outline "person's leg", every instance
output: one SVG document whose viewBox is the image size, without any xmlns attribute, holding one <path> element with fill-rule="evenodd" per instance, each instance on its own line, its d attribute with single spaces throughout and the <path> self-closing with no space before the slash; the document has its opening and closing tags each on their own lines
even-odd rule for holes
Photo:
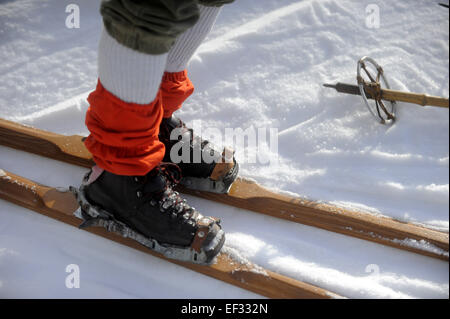
<svg viewBox="0 0 450 319">
<path fill-rule="evenodd" d="M 90 94 L 88 101 L 90 105 L 86 117 L 86 124 L 91 133 L 85 141 L 85 145 L 92 154 L 96 164 L 112 173 L 123 175 L 144 175 L 159 164 L 164 155 L 164 146 L 158 139 L 158 127 L 161 121 L 163 113 L 160 94 L 158 91 L 166 62 L 167 54 L 153 55 L 145 54 L 123 46 L 110 36 L 107 31 L 103 29 L 99 47 L 98 68 L 99 78 L 96 90 Z"/>
<path fill-rule="evenodd" d="M 199 5 L 200 16 L 198 22 L 191 28 L 178 37 L 174 45 L 168 53 L 167 62 L 161 86 L 161 90 L 164 112 L 164 118 L 169 118 L 173 112 L 179 109 L 187 98 L 193 93 L 194 87 L 187 75 L 186 68 L 190 59 L 211 30 L 220 11 L 221 7 Z"/>
<path fill-rule="evenodd" d="M 177 150 L 181 143 L 189 143 L 189 161 L 176 162 L 182 170 L 183 178 L 182 182 L 184 186 L 193 189 L 221 193 L 226 193 L 238 174 L 238 166 L 234 160 L 232 151 L 227 152 L 206 141 L 194 136 L 192 130 L 188 129 L 181 120 L 172 115 L 194 91 L 194 87 L 187 75 L 186 69 L 189 61 L 212 28 L 221 8 L 217 6 L 207 6 L 199 5 L 200 15 L 198 22 L 191 28 L 178 37 L 174 45 L 169 52 L 160 91 L 164 110 L 164 118 L 161 124 L 160 133 L 160 139 L 165 145 L 166 151 L 164 161 L 172 162 L 171 153 L 172 149 L 178 154 Z M 202 155 L 201 162 L 194 162 L 195 154 L 207 154 L 207 162 Z M 182 141 L 178 141 L 179 135 L 183 136 Z M 177 136 L 170 136 L 173 131 Z"/>
<path fill-rule="evenodd" d="M 210 32 L 220 12 L 222 7 L 211 7 L 199 5 L 199 12 L 200 14 L 199 19 L 196 24 L 178 37 L 169 52 L 165 71 L 170 73 L 179 72 L 185 70 L 189 61 L 195 52 Z"/>
<path fill-rule="evenodd" d="M 199 17 L 198 3 L 194 0 L 159 0 L 147 1 L 121 0 L 102 1 L 101 10 L 104 26 L 99 46 L 98 58 L 99 80 L 97 88 L 88 98 L 90 106 L 86 116 L 86 125 L 91 133 L 85 143 L 98 165 L 112 173 L 122 175 L 144 175 L 157 166 L 164 156 L 164 146 L 158 139 L 159 125 L 163 115 L 160 93 L 158 91 L 166 64 L 168 53 L 178 36 L 195 24 Z"/>
<path fill-rule="evenodd" d="M 98 60 L 98 73 L 99 79 L 105 89 L 106 89 L 124 102 L 147 105 L 155 100 L 165 68 L 168 53 L 156 55 L 143 53 L 129 48 L 119 43 L 116 39 L 109 35 L 107 31 L 103 29 L 99 43 Z"/>
<path fill-rule="evenodd" d="M 99 47 L 99 81 L 96 89 L 88 98 L 90 106 L 86 116 L 86 124 L 90 132 L 85 144 L 97 164 L 85 178 L 77 193 L 85 225 L 103 226 L 121 233 L 172 258 L 199 263 L 209 263 L 219 252 L 224 242 L 224 234 L 217 219 L 204 216 L 187 204 L 173 188 L 178 183 L 180 172 L 177 165 L 161 163 L 164 153 L 164 144 L 158 140 L 159 129 L 163 116 L 162 98 L 159 88 L 166 65 L 168 54 L 177 37 L 196 22 L 199 16 L 197 0 L 157 0 L 149 1 L 127 0 L 111 0 L 102 3 L 101 8 L 105 28 L 102 34 Z"/>
</svg>

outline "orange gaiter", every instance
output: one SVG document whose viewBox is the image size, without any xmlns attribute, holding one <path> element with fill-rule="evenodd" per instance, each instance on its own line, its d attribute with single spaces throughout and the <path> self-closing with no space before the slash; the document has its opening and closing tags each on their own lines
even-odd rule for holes
<svg viewBox="0 0 450 319">
<path fill-rule="evenodd" d="M 164 118 L 171 117 L 172 113 L 180 108 L 185 100 L 193 93 L 194 87 L 192 83 L 189 79 L 187 75 L 187 70 L 173 73 L 166 72 L 163 77 L 161 85 L 160 90 L 164 112 Z"/>
<path fill-rule="evenodd" d="M 98 80 L 96 90 L 89 95 L 88 100 L 90 106 L 87 112 L 85 124 L 91 133 L 85 141 L 86 148 L 92 153 L 96 164 L 107 171 L 119 175 L 145 175 L 160 163 L 164 156 L 165 150 L 164 144 L 158 140 L 159 128 L 163 115 L 161 91 L 160 90 L 152 103 L 144 105 L 124 102 L 106 90 Z"/>
</svg>

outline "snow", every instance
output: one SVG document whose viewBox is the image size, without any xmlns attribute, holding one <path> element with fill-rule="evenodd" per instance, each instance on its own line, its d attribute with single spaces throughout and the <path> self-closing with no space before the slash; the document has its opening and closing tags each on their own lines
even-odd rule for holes
<svg viewBox="0 0 450 319">
<path fill-rule="evenodd" d="M 278 163 L 274 165 L 241 163 L 241 175 L 277 190 L 426 226 L 449 232 L 449 109 L 398 103 L 398 122 L 391 126 L 380 125 L 370 115 L 360 97 L 347 95 L 322 87 L 322 83 L 355 83 L 357 59 L 368 54 L 383 66 L 392 89 L 449 97 L 449 11 L 433 2 L 418 0 L 412 2 L 332 0 L 260 0 L 257 7 L 252 0 L 239 0 L 223 9 L 215 27 L 190 63 L 189 72 L 197 90 L 178 113 L 188 123 L 201 119 L 203 128 L 276 128 L 278 132 Z M 260 296 L 111 242 L 6 202 L 0 201 L 0 298 L 256 298 Z M 87 94 L 95 88 L 97 47 L 101 26 L 98 10 L 99 1 L 16 0 L 0 2 L 0 117 L 64 134 L 88 134 L 84 124 Z M 320 286 L 349 298 L 449 298 L 449 268 L 446 262 L 195 198 L 189 196 L 187 200 L 204 214 L 220 217 L 227 235 L 226 248 L 241 260 L 249 260 L 269 270 Z M 51 186 L 79 185 L 85 169 L 0 147 L 0 168 Z M 80 29 L 65 28 L 66 6 L 70 3 L 79 4 L 81 14 Z M 77 263 L 80 269 L 80 289 L 65 287 L 66 266 Z M 366 6 L 375 3 L 380 11 L 380 27 L 375 29 L 366 27 Z M 404 242 L 426 248 L 426 243 Z M 237 150 L 239 159 L 245 159 L 244 151 Z M 263 155 L 273 158 L 267 149 Z"/>
</svg>

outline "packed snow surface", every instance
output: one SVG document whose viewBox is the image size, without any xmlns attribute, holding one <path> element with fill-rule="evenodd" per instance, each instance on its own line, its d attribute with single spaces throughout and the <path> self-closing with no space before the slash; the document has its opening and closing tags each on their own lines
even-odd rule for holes
<svg viewBox="0 0 450 319">
<path fill-rule="evenodd" d="M 201 118 L 202 128 L 217 128 L 222 132 L 227 128 L 277 128 L 278 161 L 275 165 L 247 163 L 242 148 L 236 151 L 242 162 L 241 174 L 273 189 L 426 226 L 449 232 L 449 110 L 398 103 L 398 123 L 384 127 L 374 120 L 359 97 L 347 95 L 322 87 L 322 83 L 355 82 L 357 60 L 366 54 L 382 65 L 393 89 L 449 97 L 449 11 L 433 1 L 276 0 L 237 0 L 224 8 L 213 30 L 191 61 L 188 72 L 196 87 L 195 93 L 177 114 L 190 124 Z M 0 208 L 0 297 L 117 298 L 245 298 L 259 296 L 79 230 L 1 200 Z M 64 134 L 88 134 L 83 118 L 87 107 L 86 97 L 96 84 L 97 45 L 102 25 L 98 11 L 99 1 L 82 0 L 2 0 L 0 6 L 0 117 Z M 220 217 L 227 235 L 226 246 L 238 256 L 270 270 L 322 287 L 346 297 L 359 298 L 449 298 L 449 263 L 399 250 L 195 198 L 188 197 L 189 202 L 205 214 Z M 85 169 L 0 147 L 0 167 L 51 186 L 79 185 Z M 80 11 L 80 28 L 66 29 L 66 6 L 71 3 L 78 4 Z M 79 265 L 80 288 L 66 289 L 67 265 Z M 379 12 L 379 27 L 371 17 L 374 4 Z M 272 158 L 276 155 L 267 149 L 263 156 Z M 248 147 L 248 155 L 257 150 Z"/>
</svg>

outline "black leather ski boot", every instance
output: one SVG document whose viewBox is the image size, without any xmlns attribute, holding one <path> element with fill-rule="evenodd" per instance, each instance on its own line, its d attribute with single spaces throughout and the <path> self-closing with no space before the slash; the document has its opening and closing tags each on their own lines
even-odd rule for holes
<svg viewBox="0 0 450 319">
<path fill-rule="evenodd" d="M 74 190 L 81 208 L 81 216 L 85 222 L 79 227 L 101 226 L 136 240 L 142 244 L 170 258 L 202 264 L 209 264 L 218 253 L 223 245 L 225 237 L 220 225 L 220 220 L 212 217 L 204 217 L 195 209 L 187 204 L 172 187 L 180 180 L 180 170 L 174 163 L 162 164 L 145 176 L 123 176 L 110 173 L 96 166 L 86 176 L 79 190 Z"/>
<path fill-rule="evenodd" d="M 220 193 L 227 193 L 238 174 L 239 166 L 234 157 L 234 152 L 228 149 L 218 150 L 217 147 L 208 141 L 194 135 L 193 130 L 189 128 L 177 117 L 173 116 L 169 118 L 164 118 L 160 125 L 159 140 L 163 142 L 166 148 L 164 162 L 176 163 L 181 169 L 183 177 L 179 183 L 190 189 Z M 172 160 L 171 152 L 175 151 L 178 155 L 187 149 L 187 160 L 182 159 L 176 161 Z M 196 162 L 196 158 L 200 159 Z"/>
</svg>

